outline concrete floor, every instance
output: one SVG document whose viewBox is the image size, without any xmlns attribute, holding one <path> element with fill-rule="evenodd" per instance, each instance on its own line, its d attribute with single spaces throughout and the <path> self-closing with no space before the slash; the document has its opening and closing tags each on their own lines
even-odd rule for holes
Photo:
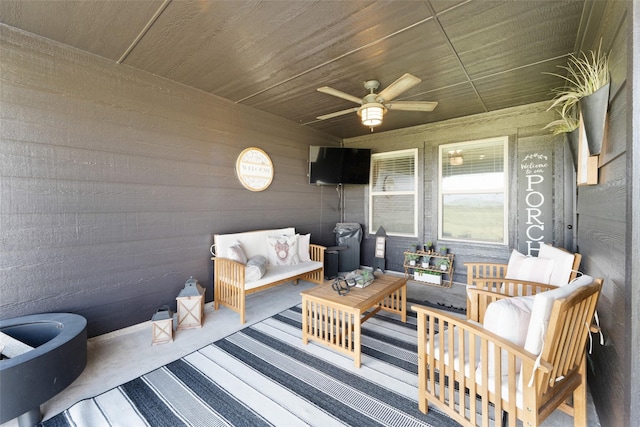
<svg viewBox="0 0 640 427">
<path fill-rule="evenodd" d="M 214 311 L 210 303 L 206 303 L 203 327 L 198 329 L 174 331 L 174 342 L 157 345 L 151 345 L 152 335 L 150 321 L 97 337 L 88 340 L 88 359 L 87 366 L 79 378 L 66 389 L 41 407 L 45 420 L 68 408 L 78 401 L 95 396 L 197 350 L 215 341 L 301 302 L 300 292 L 316 285 L 301 281 L 297 286 L 286 284 L 249 296 L 247 300 L 246 323 L 241 325 L 237 314 L 226 308 Z M 455 284 L 449 289 L 409 282 L 408 297 L 458 307 L 465 306 L 466 297 L 464 284 Z M 573 419 L 565 414 L 557 411 L 541 425 L 547 427 L 573 426 Z M 600 427 L 590 394 L 588 394 L 588 427 Z M 13 420 L 1 425 L 0 427 L 18 427 L 17 421 Z"/>
</svg>

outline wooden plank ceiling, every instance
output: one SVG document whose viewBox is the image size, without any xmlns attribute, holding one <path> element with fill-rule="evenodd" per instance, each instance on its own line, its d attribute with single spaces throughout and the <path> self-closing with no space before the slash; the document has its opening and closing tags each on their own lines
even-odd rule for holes
<svg viewBox="0 0 640 427">
<path fill-rule="evenodd" d="M 369 133 L 355 112 L 323 121 L 317 120 L 317 116 L 358 106 L 352 102 L 315 91 L 318 87 L 329 86 L 360 98 L 368 93 L 363 86 L 364 80 L 379 79 L 383 88 L 407 72 L 422 79 L 421 83 L 400 95 L 396 100 L 435 101 L 439 103 L 433 112 L 388 111 L 376 132 L 428 123 L 551 99 L 551 89 L 562 84 L 560 79 L 542 73 L 560 71 L 556 66 L 566 64 L 566 55 L 578 50 L 584 44 L 588 25 L 597 8 L 591 0 L 559 1 L 497 1 L 475 0 L 421 1 L 266 1 L 244 0 L 222 1 L 193 0 L 69 1 L 1 0 L 0 5 L 0 22 L 181 83 L 232 101 L 272 113 L 303 125 L 345 138 Z"/>
</svg>

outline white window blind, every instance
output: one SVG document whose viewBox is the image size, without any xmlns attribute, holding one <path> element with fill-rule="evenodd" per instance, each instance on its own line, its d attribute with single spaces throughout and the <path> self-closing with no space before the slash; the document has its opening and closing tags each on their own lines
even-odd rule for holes
<svg viewBox="0 0 640 427">
<path fill-rule="evenodd" d="M 411 149 L 384 153 L 372 154 L 371 164 L 369 224 L 369 232 L 373 234 L 382 226 L 388 235 L 409 236 L 413 237 L 417 236 L 417 149 Z"/>
</svg>

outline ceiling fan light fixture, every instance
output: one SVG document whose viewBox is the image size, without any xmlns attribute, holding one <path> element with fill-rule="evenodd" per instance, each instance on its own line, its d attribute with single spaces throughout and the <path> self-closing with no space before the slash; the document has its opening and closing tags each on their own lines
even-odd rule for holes
<svg viewBox="0 0 640 427">
<path fill-rule="evenodd" d="M 364 81 L 364 87 L 370 92 L 361 99 L 336 89 L 326 86 L 318 88 L 317 91 L 359 104 L 359 107 L 344 110 L 322 115 L 317 117 L 318 120 L 326 120 L 356 111 L 361 119 L 361 123 L 371 129 L 382 124 L 384 116 L 388 110 L 429 112 L 434 110 L 438 102 L 414 101 L 392 101 L 400 94 L 421 82 L 421 79 L 410 74 L 406 73 L 380 92 L 374 93 L 380 87 L 380 83 L 376 80 Z"/>
<path fill-rule="evenodd" d="M 378 103 L 367 103 L 358 110 L 358 114 L 361 118 L 362 124 L 369 127 L 373 127 L 381 125 L 383 120 L 383 117 L 386 111 L 386 109 L 382 104 Z"/>
</svg>

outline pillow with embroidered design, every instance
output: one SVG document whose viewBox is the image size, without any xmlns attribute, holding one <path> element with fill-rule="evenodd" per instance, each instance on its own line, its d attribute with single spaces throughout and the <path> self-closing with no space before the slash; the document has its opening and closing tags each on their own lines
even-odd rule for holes
<svg viewBox="0 0 640 427">
<path fill-rule="evenodd" d="M 283 265 L 294 265 L 299 263 L 298 246 L 298 239 L 296 235 L 285 235 L 281 236 L 274 236 L 268 237 L 268 258 L 269 264 L 276 266 Z"/>
</svg>

